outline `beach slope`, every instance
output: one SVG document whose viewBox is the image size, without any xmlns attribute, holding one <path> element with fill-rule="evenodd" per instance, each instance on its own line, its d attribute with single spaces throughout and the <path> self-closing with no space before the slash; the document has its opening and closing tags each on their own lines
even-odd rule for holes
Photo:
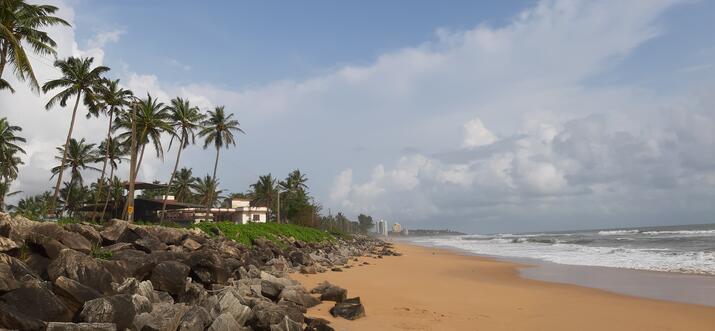
<svg viewBox="0 0 715 331">
<path fill-rule="evenodd" d="M 328 311 L 333 303 L 326 302 L 309 310 L 307 315 L 329 319 L 336 330 L 715 330 L 715 307 L 702 306 L 631 297 L 583 287 L 530 280 L 519 277 L 516 264 L 467 255 L 441 249 L 421 247 L 399 243 L 395 247 L 404 255 L 400 257 L 361 258 L 359 262 L 353 262 L 354 267 L 341 272 L 330 272 L 314 275 L 294 275 L 295 279 L 310 289 L 324 280 L 348 289 L 348 297 L 359 296 L 365 306 L 367 316 L 354 321 L 331 317 Z M 358 266 L 363 260 L 371 264 Z"/>
</svg>

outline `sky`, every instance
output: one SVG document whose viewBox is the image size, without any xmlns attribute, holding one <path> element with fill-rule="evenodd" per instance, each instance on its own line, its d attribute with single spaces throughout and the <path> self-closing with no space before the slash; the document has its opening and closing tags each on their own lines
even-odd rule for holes
<svg viewBox="0 0 715 331">
<path fill-rule="evenodd" d="M 222 153 L 218 173 L 222 187 L 231 192 L 245 191 L 262 173 L 282 177 L 295 168 L 307 174 L 311 194 L 331 213 L 342 212 L 353 218 L 361 212 L 412 228 L 448 228 L 471 233 L 518 232 L 715 222 L 715 43 L 710 32 L 715 30 L 715 2 L 674 0 L 612 1 L 449 1 L 358 1 L 262 2 L 122 1 L 53 0 L 73 28 L 52 28 L 50 32 L 59 43 L 58 57 L 89 56 L 112 69 L 109 75 L 140 96 L 148 92 L 166 102 L 179 95 L 206 110 L 223 104 L 239 120 L 246 134 L 240 136 L 236 147 Z M 70 119 L 69 109 L 43 110 L 49 95 L 39 95 L 11 79 L 18 93 L 0 95 L 0 115 L 24 129 L 28 153 L 14 187 L 29 196 L 51 188 L 49 168 L 54 165 L 55 148 L 63 142 Z M 195 145 L 184 152 L 181 166 L 192 167 L 196 175 L 211 173 L 214 153 Z M 172 149 L 164 161 L 150 156 L 141 167 L 140 180 L 167 180 L 175 155 Z M 103 136 L 107 120 L 80 118 L 75 136 L 98 142 Z M 32 56 L 40 82 L 57 77 L 50 57 Z M 126 163 L 118 173 L 126 177 Z"/>
</svg>

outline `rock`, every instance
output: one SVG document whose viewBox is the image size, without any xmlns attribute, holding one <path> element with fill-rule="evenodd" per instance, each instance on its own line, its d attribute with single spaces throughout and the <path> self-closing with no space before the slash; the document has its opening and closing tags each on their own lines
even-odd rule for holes
<svg viewBox="0 0 715 331">
<path fill-rule="evenodd" d="M 46 331 L 116 331 L 117 329 L 115 324 L 111 323 L 79 323 L 57 322 L 51 322 L 47 324 Z"/>
<path fill-rule="evenodd" d="M 230 331 L 241 330 L 242 328 L 236 321 L 233 316 L 229 313 L 223 313 L 215 319 L 207 330 L 210 331 Z"/>
<path fill-rule="evenodd" d="M 145 237 L 147 238 L 142 238 L 135 241 L 134 246 L 138 249 L 150 253 L 154 251 L 162 251 L 167 249 L 167 245 L 155 238 L 151 237 Z"/>
<path fill-rule="evenodd" d="M 80 234 L 88 240 L 94 245 L 98 245 L 102 243 L 102 238 L 99 232 L 90 225 L 74 223 L 70 223 L 65 225 L 65 230 L 76 233 Z"/>
<path fill-rule="evenodd" d="M 353 320 L 365 316 L 365 311 L 363 306 L 360 301 L 359 296 L 354 298 L 346 299 L 338 303 L 332 308 L 330 310 L 331 315 L 335 317 L 342 317 L 349 320 Z"/>
<path fill-rule="evenodd" d="M 272 325 L 281 323 L 286 316 L 293 320 L 303 320 L 303 315 L 301 311 L 288 306 L 275 304 L 271 302 L 262 301 L 257 303 L 253 306 L 252 311 L 253 315 L 249 323 L 255 330 L 267 330 Z"/>
<path fill-rule="evenodd" d="M 0 262 L 0 293 L 5 293 L 16 289 L 20 287 L 20 283 L 16 280 L 12 271 L 10 265 Z"/>
<path fill-rule="evenodd" d="M 285 287 L 284 285 L 276 282 L 272 282 L 267 280 L 261 280 L 261 295 L 270 299 L 276 301 L 281 293 L 281 292 Z"/>
<path fill-rule="evenodd" d="M 116 219 L 111 219 L 107 224 L 104 229 L 100 233 L 101 237 L 106 244 L 112 244 L 117 242 L 122 236 L 127 229 L 129 223 L 125 221 Z"/>
<path fill-rule="evenodd" d="M 82 253 L 69 249 L 65 249 L 60 254 L 57 259 L 53 260 L 48 267 L 47 271 L 50 280 L 53 281 L 62 276 L 72 279 L 86 286 L 94 289 L 102 293 L 107 294 L 111 292 L 111 284 L 112 278 L 111 274 L 94 259 Z"/>
<path fill-rule="evenodd" d="M 31 318 L 46 321 L 72 321 L 73 314 L 61 300 L 48 289 L 39 287 L 30 287 L 26 288 L 20 288 L 7 293 L 0 297 L 0 301 L 15 308 L 23 314 Z"/>
<path fill-rule="evenodd" d="M 179 331 L 203 331 L 211 322 L 211 316 L 208 311 L 204 308 L 199 306 L 190 306 L 183 316 L 179 326 L 177 329 Z"/>
<path fill-rule="evenodd" d="M 158 290 L 166 291 L 175 296 L 179 296 L 182 295 L 186 288 L 187 281 L 187 277 L 190 271 L 189 267 L 180 262 L 172 261 L 167 261 L 157 264 L 154 268 L 151 274 L 151 278 L 150 279 L 153 286 Z"/>
<path fill-rule="evenodd" d="M 51 259 L 54 259 L 58 257 L 61 251 L 67 247 L 60 243 L 59 241 L 38 233 L 32 233 L 25 239 L 25 244 L 29 247 L 31 251 Z"/>
<path fill-rule="evenodd" d="M 285 316 L 281 322 L 276 324 L 271 325 L 270 328 L 271 331 L 303 331 L 302 325 L 303 324 L 298 322 L 294 321 L 286 316 Z"/>
<path fill-rule="evenodd" d="M 187 238 L 187 239 L 183 241 L 182 246 L 187 249 L 187 250 L 192 251 L 198 250 L 201 246 L 201 244 L 194 240 L 190 238 Z"/>
<path fill-rule="evenodd" d="M 306 317 L 304 322 L 307 325 L 304 331 L 334 331 L 334 329 L 330 326 L 329 325 L 330 322 L 324 319 L 320 318 L 318 318 Z"/>
<path fill-rule="evenodd" d="M 296 286 L 287 287 L 282 290 L 279 297 L 281 299 L 295 303 L 306 308 L 309 308 L 320 304 L 320 300 L 314 297 L 307 293 L 302 287 Z"/>
<path fill-rule="evenodd" d="M 103 247 L 104 250 L 113 253 L 113 255 L 116 254 L 121 251 L 133 249 L 134 245 L 130 243 L 127 243 L 121 242 L 119 243 L 118 243 L 106 246 Z"/>
<path fill-rule="evenodd" d="M 0 326 L 8 329 L 27 330 L 44 330 L 44 323 L 40 320 L 26 315 L 13 306 L 7 304 L 0 301 Z"/>
<path fill-rule="evenodd" d="M 43 278 L 48 278 L 47 270 L 51 260 L 45 257 L 38 254 L 30 254 L 28 258 L 24 261 L 30 270 L 35 274 Z"/>
<path fill-rule="evenodd" d="M 168 245 L 181 245 L 183 240 L 188 236 L 188 232 L 184 229 L 173 228 L 160 226 L 147 226 L 149 227 L 144 227 L 145 231 L 162 242 Z"/>
<path fill-rule="evenodd" d="M 183 316 L 187 310 L 186 306 L 181 304 L 175 305 L 166 303 L 154 304 L 151 312 L 143 313 L 136 316 L 134 323 L 136 329 L 144 331 L 153 331 L 176 330 L 180 325 Z"/>
<path fill-rule="evenodd" d="M 308 266 L 301 266 L 300 271 L 301 274 L 317 274 L 317 269 L 315 265 L 310 265 Z"/>
<path fill-rule="evenodd" d="M 64 245 L 69 248 L 79 251 L 86 254 L 90 253 L 92 249 L 92 244 L 90 241 L 80 234 L 73 232 L 63 230 L 59 232 L 56 238 Z"/>
<path fill-rule="evenodd" d="M 334 267 L 334 268 L 329 269 L 334 272 L 342 272 L 342 269 L 338 267 Z"/>
<path fill-rule="evenodd" d="M 74 315 L 81 310 L 85 302 L 101 297 L 102 294 L 93 289 L 83 285 L 76 281 L 60 275 L 53 283 L 53 290 L 56 295 L 61 298 L 73 315 Z"/>
<path fill-rule="evenodd" d="M 17 254 L 21 246 L 16 243 L 15 241 L 5 237 L 0 236 L 0 252 L 15 255 Z"/>
<path fill-rule="evenodd" d="M 79 316 L 81 321 L 93 323 L 116 323 L 117 329 L 122 330 L 132 327 L 135 316 L 141 312 L 137 312 L 132 299 L 133 295 L 123 294 L 99 298 L 86 302 Z"/>
<path fill-rule="evenodd" d="M 112 260 L 126 262 L 126 267 L 128 276 L 138 279 L 146 279 L 150 274 L 156 265 L 156 263 L 150 255 L 142 251 L 131 249 L 127 249 L 113 253 Z"/>
<path fill-rule="evenodd" d="M 238 298 L 234 295 L 232 291 L 226 291 L 222 296 L 219 301 L 220 309 L 221 314 L 229 313 L 239 325 L 243 325 L 251 316 L 251 309 L 247 306 L 243 305 Z"/>
<path fill-rule="evenodd" d="M 289 258 L 291 262 L 295 265 L 308 265 L 312 264 L 312 260 L 311 260 L 309 255 L 297 250 L 290 253 L 289 254 Z"/>
<path fill-rule="evenodd" d="M 329 282 L 320 283 L 315 289 L 311 290 L 311 293 L 317 293 L 321 295 L 320 298 L 321 301 L 330 301 L 341 302 L 347 298 L 347 290 L 329 283 Z"/>
<path fill-rule="evenodd" d="M 196 281 L 208 286 L 211 284 L 225 284 L 228 278 L 226 269 L 224 265 L 223 259 L 216 251 L 205 249 L 204 249 L 191 252 L 186 262 L 186 263 L 191 269 L 190 276 Z"/>
</svg>

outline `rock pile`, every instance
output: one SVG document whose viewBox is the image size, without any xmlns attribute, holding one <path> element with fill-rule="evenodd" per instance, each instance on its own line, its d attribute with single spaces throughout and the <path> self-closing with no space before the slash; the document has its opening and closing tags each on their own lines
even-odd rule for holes
<svg viewBox="0 0 715 331">
<path fill-rule="evenodd" d="M 305 316 L 307 309 L 325 300 L 336 301 L 336 306 L 330 311 L 333 315 L 353 319 L 364 315 L 364 310 L 358 298 L 347 299 L 347 290 L 328 284 L 314 290 L 312 294 L 286 275 L 291 272 L 316 273 L 347 265 L 355 256 L 370 256 L 399 255 L 386 243 L 364 237 L 323 243 L 307 243 L 285 237 L 280 244 L 261 239 L 255 240 L 250 248 L 222 236 L 210 236 L 196 229 L 181 229 L 153 226 L 138 226 L 119 220 L 112 220 L 105 225 L 41 223 L 0 213 L 0 328 L 30 330 L 261 330 L 282 331 L 305 330 L 332 330 L 327 321 Z"/>
</svg>

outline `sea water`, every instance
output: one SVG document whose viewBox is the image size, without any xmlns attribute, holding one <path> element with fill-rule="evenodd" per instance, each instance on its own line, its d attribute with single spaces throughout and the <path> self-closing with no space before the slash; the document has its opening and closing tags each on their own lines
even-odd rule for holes
<svg viewBox="0 0 715 331">
<path fill-rule="evenodd" d="M 513 258 L 528 258 L 542 260 L 559 264 L 609 267 L 644 270 L 674 272 L 707 275 L 715 275 L 715 224 L 630 228 L 599 230 L 512 234 L 470 235 L 445 237 L 417 238 L 412 241 L 430 245 L 456 248 L 477 254 Z"/>
</svg>

